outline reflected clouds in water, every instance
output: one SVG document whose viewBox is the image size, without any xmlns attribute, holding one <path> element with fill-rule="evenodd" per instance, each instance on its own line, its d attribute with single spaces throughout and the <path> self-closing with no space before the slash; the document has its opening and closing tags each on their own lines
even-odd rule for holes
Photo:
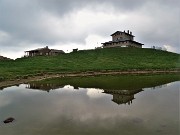
<svg viewBox="0 0 180 135">
<path fill-rule="evenodd" d="M 179 80 L 162 87 L 148 88 L 125 90 L 102 89 L 77 87 L 69 85 L 59 86 L 57 88 L 55 84 L 51 84 L 52 88 L 50 88 L 48 83 L 48 90 L 41 84 L 40 86 L 33 84 L 33 87 L 30 87 L 30 84 L 10 87 L 0 91 L 0 111 L 1 121 L 10 116 L 14 117 L 17 120 L 10 126 L 11 130 L 9 130 L 8 126 L 3 125 L 0 129 L 0 134 L 12 135 L 25 134 L 29 135 L 34 134 L 42 134 L 46 135 L 51 134 L 87 134 L 85 133 L 94 134 L 119 134 L 120 130 L 122 134 L 152 134 L 163 135 L 167 134 L 176 135 L 179 131 L 179 120 L 178 122 L 179 114 Z M 129 101 L 131 105 L 128 105 Z"/>
</svg>

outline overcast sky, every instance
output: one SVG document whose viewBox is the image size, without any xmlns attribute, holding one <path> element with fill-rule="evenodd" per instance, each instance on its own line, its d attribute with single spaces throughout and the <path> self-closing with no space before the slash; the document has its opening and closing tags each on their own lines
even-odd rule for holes
<svg viewBox="0 0 180 135">
<path fill-rule="evenodd" d="M 135 40 L 144 44 L 146 44 L 143 47 L 159 46 L 164 47 L 169 51 L 180 53 L 179 40 L 180 42 L 180 21 L 179 0 L 0 0 L 0 55 L 15 58 L 20 57 L 24 55 L 24 51 L 48 46 L 54 49 L 61 49 L 65 51 L 70 51 L 74 48 L 85 49 L 94 48 L 101 45 L 102 42 L 111 40 L 111 34 L 118 30 L 120 31 L 129 30 L 135 35 Z"/>
</svg>

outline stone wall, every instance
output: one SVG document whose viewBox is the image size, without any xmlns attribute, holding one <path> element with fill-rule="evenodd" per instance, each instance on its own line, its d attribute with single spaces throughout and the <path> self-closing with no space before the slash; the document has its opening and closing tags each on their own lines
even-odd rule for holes
<svg viewBox="0 0 180 135">
<path fill-rule="evenodd" d="M 142 45 L 139 45 L 139 44 L 128 41 L 124 41 L 126 42 L 116 42 L 118 43 L 114 42 L 113 43 L 104 45 L 103 48 L 107 48 L 116 47 L 133 47 L 142 48 Z"/>
</svg>

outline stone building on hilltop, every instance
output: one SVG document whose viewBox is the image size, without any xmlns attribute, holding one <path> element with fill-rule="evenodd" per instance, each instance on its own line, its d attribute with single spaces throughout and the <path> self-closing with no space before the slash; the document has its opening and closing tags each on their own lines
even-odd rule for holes
<svg viewBox="0 0 180 135">
<path fill-rule="evenodd" d="M 47 48 L 49 47 L 47 46 L 43 48 L 39 48 L 34 50 L 25 51 L 25 55 L 26 57 L 41 56 L 54 56 L 55 55 L 64 54 L 65 52 L 61 50 L 51 49 Z"/>
<path fill-rule="evenodd" d="M 0 55 L 0 61 L 3 60 L 13 60 L 11 59 Z"/>
<path fill-rule="evenodd" d="M 134 41 L 134 38 L 135 36 L 131 34 L 133 33 L 128 30 L 127 32 L 123 31 L 125 32 L 119 31 L 114 32 L 116 33 L 111 34 L 112 38 L 112 41 L 107 41 L 109 42 L 101 43 L 103 44 L 103 48 L 118 47 L 133 47 L 142 48 L 142 46 L 143 44 L 136 41 Z"/>
</svg>

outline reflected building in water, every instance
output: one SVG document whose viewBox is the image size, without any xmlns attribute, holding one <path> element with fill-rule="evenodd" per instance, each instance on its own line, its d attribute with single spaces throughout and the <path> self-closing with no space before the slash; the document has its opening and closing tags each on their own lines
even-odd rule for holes
<svg viewBox="0 0 180 135">
<path fill-rule="evenodd" d="M 79 90 L 79 88 L 83 88 L 86 89 L 90 88 L 103 90 L 103 94 L 104 93 L 111 95 L 112 95 L 112 100 L 113 102 L 119 104 L 117 105 L 124 104 L 132 104 L 132 102 L 135 98 L 135 94 L 142 92 L 144 88 L 156 89 L 159 88 L 166 87 L 170 82 L 179 81 L 179 76 L 177 75 L 170 75 L 166 74 L 168 75 L 160 75 L 132 76 L 102 76 L 84 77 L 60 78 L 56 78 L 44 81 L 30 82 L 24 85 L 28 89 L 42 90 L 43 91 L 50 92 L 50 90 L 54 90 L 62 88 L 75 90 Z M 0 87 L 0 91 L 7 87 L 11 87 L 12 86 L 10 85 L 8 86 L 2 86 Z M 15 85 L 11 85 L 15 86 L 19 87 L 19 84 Z M 142 81 L 140 83 L 139 79 L 140 80 Z M 71 87 L 68 86 L 73 86 L 73 88 Z"/>
<path fill-rule="evenodd" d="M 118 105 L 123 104 L 128 104 L 128 105 L 132 104 L 132 102 L 135 98 L 134 99 L 134 95 L 144 90 L 141 89 L 137 90 L 110 90 L 111 89 L 107 90 L 106 88 L 103 93 L 109 94 L 113 96 L 113 97 L 112 101 L 118 104 Z M 46 83 L 40 84 L 42 83 L 28 83 L 27 85 L 26 83 L 26 88 L 29 89 L 36 89 L 45 91 L 50 92 L 48 91 L 57 89 L 61 88 L 63 88 L 66 86 L 61 86 L 57 84 L 50 83 L 44 84 Z M 74 90 L 76 90 L 79 88 L 74 87 Z"/>
<path fill-rule="evenodd" d="M 32 83 L 28 83 L 27 85 L 26 83 L 26 88 L 29 89 L 36 89 L 45 91 L 49 92 L 50 90 L 59 89 L 57 88 L 62 88 L 65 86 L 60 86 L 56 84 L 49 84 L 51 83 L 44 84 Z"/>
<path fill-rule="evenodd" d="M 104 90 L 104 93 L 113 95 L 113 97 L 112 101 L 118 104 L 118 105 L 123 104 L 128 104 L 128 105 L 132 104 L 132 102 L 135 98 L 134 99 L 134 95 L 144 90 L 140 89 L 138 90 Z"/>
</svg>

